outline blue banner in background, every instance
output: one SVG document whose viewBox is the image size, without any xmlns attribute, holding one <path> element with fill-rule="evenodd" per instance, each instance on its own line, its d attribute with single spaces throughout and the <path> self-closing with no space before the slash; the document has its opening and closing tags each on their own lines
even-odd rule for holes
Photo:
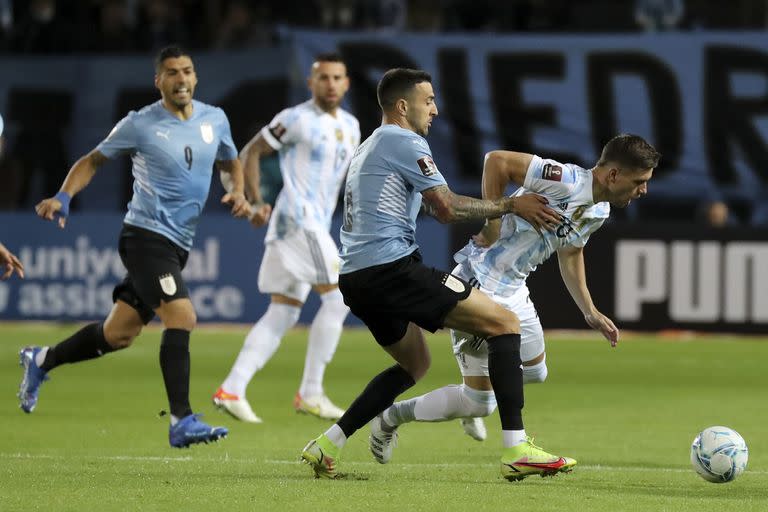
<svg viewBox="0 0 768 512">
<path fill-rule="evenodd" d="M 374 87 L 384 71 L 393 67 L 417 67 L 431 72 L 440 113 L 428 136 L 436 161 L 454 189 L 477 194 L 484 152 L 500 148 L 534 153 L 592 167 L 607 139 L 620 132 L 636 133 L 649 139 L 664 155 L 650 188 L 654 196 L 704 200 L 737 197 L 767 206 L 764 192 L 768 177 L 768 38 L 764 33 L 692 33 L 582 36 L 574 35 L 487 36 L 335 33 L 300 31 L 290 33 L 300 68 L 307 69 L 316 53 L 338 50 L 346 60 L 351 75 L 350 105 L 360 120 L 364 137 L 381 122 Z M 768 212 L 758 222 L 768 221 Z"/>
<path fill-rule="evenodd" d="M 81 156 L 89 152 L 110 133 L 115 124 L 131 110 L 136 110 L 161 98 L 154 84 L 153 55 L 100 57 L 83 55 L 48 57 L 0 57 L 0 110 L 6 123 L 4 153 L 0 162 L 4 183 L 0 193 L 0 209 L 4 203 L 30 208 L 46 195 L 54 195 L 72 164 Z M 239 149 L 289 101 L 291 53 L 287 47 L 282 47 L 234 52 L 201 52 L 193 57 L 199 81 L 195 91 L 195 99 L 222 107 L 228 116 L 235 143 Z M 78 195 L 77 205 L 90 210 L 124 211 L 130 199 L 131 182 L 129 158 L 121 157 L 106 163 L 91 184 Z M 224 211 L 217 198 L 207 208 Z M 215 179 L 214 189 L 221 190 Z"/>
<path fill-rule="evenodd" d="M 483 153 L 500 148 L 531 152 L 587 166 L 593 165 L 603 144 L 619 131 L 634 132 L 649 138 L 664 155 L 651 186 L 650 198 L 683 199 L 687 205 L 715 198 L 748 202 L 740 221 L 768 224 L 768 37 L 763 33 L 716 33 L 698 32 L 645 35 L 437 35 L 319 32 L 285 30 L 279 47 L 239 52 L 201 52 L 194 57 L 200 80 L 195 97 L 222 107 L 229 116 L 235 141 L 240 148 L 281 109 L 308 98 L 306 79 L 313 57 L 319 52 L 338 50 L 347 61 L 352 86 L 344 105 L 359 118 L 364 137 L 381 123 L 374 87 L 384 70 L 397 66 L 421 67 L 433 75 L 440 113 L 428 137 L 440 169 L 456 192 L 479 195 Z M 6 122 L 5 160 L 19 159 L 16 170 L 3 168 L 8 177 L 0 191 L 0 204 L 16 206 L 11 199 L 27 192 L 22 206 L 32 207 L 46 191 L 54 193 L 73 161 L 93 148 L 129 110 L 156 101 L 151 56 L 68 56 L 52 58 L 0 58 L 0 109 Z M 122 211 L 129 200 L 130 173 L 126 159 L 108 163 L 93 183 L 79 196 L 76 206 L 91 210 Z M 224 211 L 214 200 L 208 210 Z M 632 204 L 628 216 L 632 218 L 637 206 Z"/>
<path fill-rule="evenodd" d="M 117 250 L 117 244 L 123 216 L 116 214 L 76 214 L 71 216 L 65 230 L 60 229 L 52 222 L 45 222 L 31 214 L 0 214 L 0 240 L 21 259 L 25 267 L 26 279 L 16 277 L 0 282 L 0 320 L 48 320 L 57 321 L 96 320 L 104 318 L 112 307 L 112 288 L 126 275 Z M 183 273 L 200 322 L 255 322 L 265 311 L 270 298 L 258 292 L 257 279 L 264 248 L 264 229 L 254 229 L 246 221 L 219 214 L 208 214 L 201 218 L 194 245 Z M 450 260 L 449 231 L 430 218 L 425 218 L 420 223 L 420 242 L 425 261 L 449 271 Z M 315 294 L 311 294 L 299 322 L 309 323 L 320 304 Z M 341 220 L 336 218 L 331 232 L 337 241 Z M 361 323 L 350 315 L 348 323 Z"/>
</svg>

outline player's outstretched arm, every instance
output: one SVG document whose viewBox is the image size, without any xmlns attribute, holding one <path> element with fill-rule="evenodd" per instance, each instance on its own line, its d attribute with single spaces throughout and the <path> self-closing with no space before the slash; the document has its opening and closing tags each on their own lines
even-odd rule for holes
<svg viewBox="0 0 768 512">
<path fill-rule="evenodd" d="M 593 302 L 586 283 L 584 260 L 582 247 L 567 246 L 557 251 L 560 270 L 562 278 L 571 296 L 583 314 L 586 322 L 594 329 L 602 333 L 614 348 L 618 342 L 619 334 L 618 329 L 610 319 L 598 311 Z"/>
<path fill-rule="evenodd" d="M 422 191 L 423 205 L 426 213 L 435 218 L 442 223 L 450 223 L 499 217 L 507 213 L 512 213 L 522 217 L 537 229 L 554 229 L 560 222 L 559 216 L 547 206 L 547 201 L 542 197 L 531 194 L 518 197 L 504 197 L 492 200 L 488 199 L 479 199 L 455 194 L 445 185 L 441 185 Z"/>
<path fill-rule="evenodd" d="M 35 209 L 37 214 L 44 219 L 51 220 L 58 216 L 58 226 L 64 229 L 69 211 L 69 204 L 72 198 L 89 184 L 98 169 L 108 159 L 101 152 L 94 150 L 81 158 L 72 166 L 59 191 L 54 197 L 45 199 L 36 205 Z"/>
<path fill-rule="evenodd" d="M 1 243 L 0 244 L 0 266 L 4 266 L 5 270 L 0 278 L 2 280 L 8 279 L 15 272 L 22 278 L 24 278 L 24 267 L 20 260 Z"/>
<path fill-rule="evenodd" d="M 236 217 L 250 217 L 251 213 L 251 208 L 244 194 L 244 183 L 242 166 L 239 160 L 217 160 L 216 165 L 221 174 L 225 174 L 229 176 L 229 182 L 230 186 L 227 188 L 227 192 L 222 198 L 221 202 L 230 205 L 232 215 Z"/>
</svg>

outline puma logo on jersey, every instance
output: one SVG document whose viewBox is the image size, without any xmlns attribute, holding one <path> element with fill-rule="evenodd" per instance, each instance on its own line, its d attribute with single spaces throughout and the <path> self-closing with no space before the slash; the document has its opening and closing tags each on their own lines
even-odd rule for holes
<svg viewBox="0 0 768 512">
<path fill-rule="evenodd" d="M 169 136 L 170 130 L 167 130 L 164 132 L 158 130 L 156 133 L 157 136 L 166 139 L 168 142 L 169 140 Z"/>
</svg>

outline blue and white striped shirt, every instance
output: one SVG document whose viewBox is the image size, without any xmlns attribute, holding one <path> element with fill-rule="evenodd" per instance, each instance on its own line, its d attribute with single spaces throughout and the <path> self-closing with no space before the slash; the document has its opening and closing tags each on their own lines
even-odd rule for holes
<svg viewBox="0 0 768 512">
<path fill-rule="evenodd" d="M 527 172 L 524 184 L 514 195 L 532 192 L 539 194 L 547 199 L 550 207 L 561 215 L 561 223 L 554 232 L 545 231 L 540 234 L 525 220 L 512 214 L 503 215 L 499 239 L 488 248 L 478 247 L 471 241 L 453 257 L 456 262 L 469 265 L 474 276 L 484 289 L 503 297 L 511 296 L 524 284 L 529 274 L 561 247 L 570 246 L 583 247 L 591 236 L 609 216 L 610 206 L 608 202 L 594 203 L 592 192 L 593 178 L 592 172 L 573 164 L 562 164 L 555 161 L 534 156 Z"/>
<path fill-rule="evenodd" d="M 356 118 L 342 109 L 338 109 L 335 117 L 320 109 L 312 99 L 278 113 L 270 124 L 262 129 L 261 134 L 269 145 L 279 152 L 280 166 L 283 179 L 283 187 L 276 201 L 267 232 L 266 241 L 284 238 L 298 229 L 327 232 L 330 228 L 331 219 L 337 203 L 340 189 L 354 151 L 358 146 L 360 138 L 359 124 Z"/>
</svg>

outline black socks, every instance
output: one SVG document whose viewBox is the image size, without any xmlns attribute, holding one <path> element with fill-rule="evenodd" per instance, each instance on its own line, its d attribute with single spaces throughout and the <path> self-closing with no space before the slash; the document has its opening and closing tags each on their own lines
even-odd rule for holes
<svg viewBox="0 0 768 512">
<path fill-rule="evenodd" d="M 189 345 L 190 331 L 179 329 L 167 329 L 163 331 L 160 349 L 160 363 L 168 399 L 171 414 L 179 419 L 193 413 L 189 402 L 190 363 Z"/>
<path fill-rule="evenodd" d="M 399 365 L 395 365 L 382 372 L 372 379 L 364 390 L 355 400 L 337 423 L 346 436 L 349 437 L 356 431 L 392 404 L 396 397 L 414 385 L 415 381 L 408 372 Z"/>
<path fill-rule="evenodd" d="M 115 350 L 104 338 L 102 323 L 94 323 L 86 326 L 65 340 L 54 346 L 49 348 L 47 352 L 43 364 L 39 367 L 47 372 L 62 364 L 71 363 L 97 358 L 105 354 Z"/>
<path fill-rule="evenodd" d="M 489 375 L 495 394 L 503 430 L 523 430 L 522 409 L 524 404 L 522 363 L 520 354 L 521 334 L 506 334 L 498 336 L 487 338 L 488 350 L 489 354 L 488 359 Z"/>
</svg>

